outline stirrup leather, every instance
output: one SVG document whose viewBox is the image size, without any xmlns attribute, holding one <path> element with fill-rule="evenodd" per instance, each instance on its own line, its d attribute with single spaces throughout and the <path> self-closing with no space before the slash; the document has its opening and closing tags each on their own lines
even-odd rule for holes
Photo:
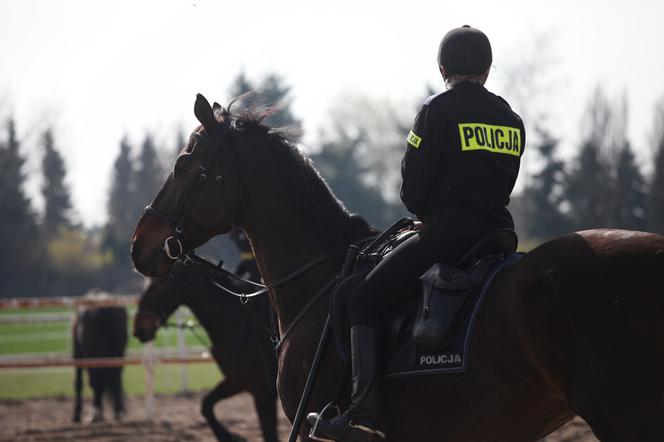
<svg viewBox="0 0 664 442">
<path fill-rule="evenodd" d="M 335 442 L 334 440 L 321 436 L 318 432 L 318 426 L 321 420 L 328 420 L 333 418 L 341 414 L 341 411 L 338 405 L 333 402 L 330 402 L 322 409 L 310 431 L 309 436 L 310 439 L 323 442 Z M 327 415 L 328 411 L 332 412 L 336 411 L 335 415 L 330 413 L 328 417 Z"/>
</svg>

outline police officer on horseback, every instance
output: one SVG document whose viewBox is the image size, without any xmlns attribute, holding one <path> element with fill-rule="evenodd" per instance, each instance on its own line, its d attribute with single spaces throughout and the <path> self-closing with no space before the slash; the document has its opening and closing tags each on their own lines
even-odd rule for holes
<svg viewBox="0 0 664 442">
<path fill-rule="evenodd" d="M 385 437 L 380 421 L 381 407 L 381 375 L 377 350 L 381 316 L 415 291 L 418 278 L 436 262 L 453 265 L 482 237 L 495 230 L 515 227 L 507 206 L 516 180 L 525 144 L 525 129 L 522 121 L 505 100 L 484 88 L 492 61 L 492 50 L 487 36 L 478 29 L 466 25 L 448 32 L 441 41 L 438 54 L 438 64 L 447 90 L 426 100 L 417 115 L 412 129 L 408 135 L 402 166 L 401 198 L 407 209 L 422 221 L 422 228 L 385 257 L 354 290 L 348 299 L 348 318 L 351 328 L 352 390 L 350 407 L 345 413 L 328 420 L 319 419 L 317 430 L 322 438 L 340 441 L 369 441 L 372 436 Z M 313 423 L 320 416 L 313 412 L 308 418 Z"/>
</svg>

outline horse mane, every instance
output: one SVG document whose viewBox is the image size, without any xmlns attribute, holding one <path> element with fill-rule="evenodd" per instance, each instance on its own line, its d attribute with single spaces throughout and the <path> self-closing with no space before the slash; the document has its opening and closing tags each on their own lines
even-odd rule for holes
<svg viewBox="0 0 664 442">
<path fill-rule="evenodd" d="M 251 130 L 264 132 L 271 147 L 277 167 L 282 170 L 284 179 L 289 181 L 292 191 L 287 196 L 298 210 L 305 214 L 305 218 L 312 221 L 308 224 L 315 230 L 323 248 L 329 256 L 342 261 L 349 244 L 377 233 L 377 230 L 370 226 L 366 220 L 359 215 L 349 213 L 341 201 L 337 199 L 327 183 L 316 169 L 308 156 L 298 148 L 296 141 L 296 132 L 287 127 L 271 128 L 261 122 L 279 109 L 277 108 L 249 108 L 234 112 L 230 111 L 233 101 L 222 116 L 232 118 L 231 131 Z"/>
</svg>

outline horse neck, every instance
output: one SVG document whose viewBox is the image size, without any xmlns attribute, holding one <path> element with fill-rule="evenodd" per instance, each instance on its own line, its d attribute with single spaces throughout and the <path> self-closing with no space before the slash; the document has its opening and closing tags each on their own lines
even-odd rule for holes
<svg viewBox="0 0 664 442">
<path fill-rule="evenodd" d="M 228 306 L 221 297 L 227 295 L 217 293 L 213 290 L 206 288 L 198 288 L 187 292 L 183 305 L 189 307 L 196 319 L 206 331 L 214 347 L 223 347 L 226 343 L 224 339 L 230 337 L 237 339 L 237 332 L 240 327 L 242 320 L 242 315 L 237 314 L 242 307 L 238 301 L 236 306 Z"/>
<path fill-rule="evenodd" d="M 261 275 L 265 283 L 269 285 L 322 257 L 327 258 L 324 262 L 308 270 L 303 274 L 271 290 L 270 299 L 278 317 L 280 330 L 282 333 L 300 312 L 315 293 L 328 281 L 332 278 L 338 270 L 334 258 L 326 255 L 321 239 L 317 237 L 314 227 L 317 219 L 306 219 L 298 210 L 283 209 L 266 212 L 257 211 L 242 226 L 250 239 Z M 339 216 L 339 222 L 344 222 L 343 216 Z"/>
</svg>

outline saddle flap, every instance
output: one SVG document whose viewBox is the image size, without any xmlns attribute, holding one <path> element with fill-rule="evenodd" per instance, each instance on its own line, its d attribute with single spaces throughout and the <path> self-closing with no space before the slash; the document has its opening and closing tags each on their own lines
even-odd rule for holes
<svg viewBox="0 0 664 442">
<path fill-rule="evenodd" d="M 424 286 L 430 286 L 436 289 L 456 291 L 470 289 L 480 284 L 484 279 L 488 271 L 501 259 L 501 255 L 489 255 L 469 267 L 464 269 L 439 263 L 434 264 L 428 271 L 423 274 L 420 278 Z"/>
<path fill-rule="evenodd" d="M 454 338 L 455 326 L 462 311 L 471 295 L 475 294 L 492 268 L 503 259 L 500 255 L 492 255 L 486 257 L 467 269 L 462 269 L 438 263 L 433 265 L 421 278 L 423 284 L 422 293 L 414 321 L 412 338 L 415 343 L 424 347 L 431 348 L 441 347 Z"/>
</svg>

